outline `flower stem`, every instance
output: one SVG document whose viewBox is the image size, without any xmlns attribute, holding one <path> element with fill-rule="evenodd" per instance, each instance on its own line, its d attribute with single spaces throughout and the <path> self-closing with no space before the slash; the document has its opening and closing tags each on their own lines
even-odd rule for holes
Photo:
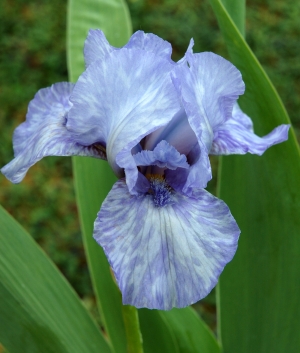
<svg viewBox="0 0 300 353">
<path fill-rule="evenodd" d="M 140 330 L 138 314 L 137 310 L 135 307 L 127 305 L 123 305 L 122 310 L 123 318 L 125 326 L 127 342 L 127 352 L 130 353 L 143 353 L 142 338 L 142 336 Z"/>
</svg>

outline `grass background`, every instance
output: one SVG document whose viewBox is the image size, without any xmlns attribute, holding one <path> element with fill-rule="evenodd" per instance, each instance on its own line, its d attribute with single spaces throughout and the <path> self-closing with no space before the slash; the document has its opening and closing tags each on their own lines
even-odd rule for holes
<svg viewBox="0 0 300 353">
<path fill-rule="evenodd" d="M 13 131 L 25 118 L 28 103 L 40 88 L 49 86 L 53 83 L 67 80 L 66 53 L 65 48 L 66 32 L 66 1 L 56 0 L 27 1 L 23 0 L 2 0 L 0 15 L 1 46 L 0 57 L 0 124 L 1 128 L 0 167 L 13 159 L 12 142 Z M 21 184 L 13 185 L 0 175 L 0 202 L 28 231 L 51 257 L 89 307 L 93 308 L 93 296 L 83 249 L 82 245 L 72 180 L 71 158 L 49 157 L 32 167 Z M 247 4 L 246 37 L 248 42 L 272 80 L 286 106 L 297 133 L 300 129 L 300 28 L 299 24 L 300 10 L 298 3 L 291 0 L 266 1 L 260 0 L 249 0 Z M 184 53 L 192 36 L 195 41 L 194 52 L 213 51 L 223 56 L 228 57 L 216 20 L 208 1 L 200 0 L 128 0 L 134 31 L 139 29 L 154 33 L 171 42 L 173 46 L 173 59 L 178 60 Z M 215 325 L 215 313 L 214 296 L 213 294 L 196 307 L 213 329 Z M 213 166 L 217 168 L 217 160 L 213 160 Z M 215 189 L 212 184 L 209 189 Z"/>
</svg>

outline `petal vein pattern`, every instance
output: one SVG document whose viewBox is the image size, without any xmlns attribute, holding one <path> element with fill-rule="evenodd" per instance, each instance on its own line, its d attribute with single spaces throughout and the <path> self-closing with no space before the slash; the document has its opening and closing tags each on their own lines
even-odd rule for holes
<svg viewBox="0 0 300 353">
<path fill-rule="evenodd" d="M 171 59 L 172 49 L 171 44 L 159 37 L 151 33 L 145 33 L 142 31 L 136 31 L 131 37 L 129 41 L 123 48 L 132 49 L 141 49 L 147 52 L 151 52 L 158 56 L 166 58 L 170 63 L 175 64 Z M 112 47 L 108 42 L 104 34 L 101 30 L 98 29 L 94 30 L 90 30 L 86 39 L 84 47 L 84 55 L 86 67 L 87 67 L 95 61 L 100 60 L 98 59 L 104 60 L 105 56 L 111 52 L 116 50 L 120 50 L 120 48 Z"/>
<path fill-rule="evenodd" d="M 141 307 L 169 310 L 173 307 L 184 307 L 197 301 L 207 295 L 216 284 L 219 276 L 224 267 L 232 258 L 236 250 L 239 233 L 239 229 L 228 208 L 224 203 L 204 190 L 198 190 L 191 198 L 179 193 L 173 193 L 173 202 L 165 207 L 159 208 L 155 207 L 151 195 L 137 196 L 130 194 L 124 180 L 119 180 L 115 185 L 104 202 L 95 223 L 94 236 L 98 243 L 103 247 L 115 274 L 118 283 L 123 295 L 123 303 Z"/>
<path fill-rule="evenodd" d="M 239 107 L 236 102 L 233 108 L 232 117 L 223 124 L 217 127 L 214 133 L 214 140 L 209 154 L 223 155 L 252 153 L 253 154 L 262 155 L 268 148 L 276 144 L 286 141 L 288 138 L 288 132 L 291 125 L 281 125 L 277 127 L 267 135 L 262 137 L 257 136 L 253 131 L 253 126 L 252 121 Z"/>
<path fill-rule="evenodd" d="M 78 143 L 89 145 L 97 142 L 106 146 L 107 158 L 117 176 L 122 177 L 124 167 L 129 187 L 132 191 L 137 179 L 137 172 L 135 163 L 130 151 L 142 138 L 158 128 L 167 124 L 180 109 L 180 105 L 170 77 L 170 73 L 173 67 L 168 61 L 150 52 L 145 55 L 145 51 L 137 49 L 123 49 L 109 53 L 104 61 L 99 60 L 91 64 L 79 79 L 73 91 L 71 98 L 73 106 L 68 115 L 67 127 L 77 138 Z"/>
<path fill-rule="evenodd" d="M 71 156 L 75 155 L 82 156 L 87 156 L 106 159 L 104 151 L 100 148 L 94 145 L 86 145 L 78 144 L 74 139 L 71 132 L 66 129 L 67 114 L 72 105 L 69 100 L 74 84 L 63 82 L 57 83 L 48 88 L 40 89 L 30 103 L 25 122 L 20 125 L 15 131 L 13 141 L 15 156 L 13 160 L 2 168 L 1 171 L 11 182 L 18 183 L 22 181 L 29 168 L 44 157 L 49 156 Z"/>
<path fill-rule="evenodd" d="M 223 58 L 213 53 L 206 53 L 194 54 L 187 52 L 187 60 L 190 66 L 184 65 L 180 65 L 174 70 L 173 79 L 186 112 L 191 126 L 197 137 L 203 141 L 208 151 L 210 150 L 213 140 L 213 132 L 215 127 L 223 123 L 231 117 L 232 109 L 235 102 L 239 96 L 244 93 L 244 84 L 240 72 L 229 62 Z"/>
</svg>

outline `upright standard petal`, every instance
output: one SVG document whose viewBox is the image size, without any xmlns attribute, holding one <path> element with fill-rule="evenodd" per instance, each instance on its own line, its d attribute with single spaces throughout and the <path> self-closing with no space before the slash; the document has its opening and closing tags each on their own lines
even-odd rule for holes
<svg viewBox="0 0 300 353">
<path fill-rule="evenodd" d="M 154 53 L 155 55 L 163 57 L 171 63 L 176 64 L 171 60 L 172 48 L 170 43 L 155 35 L 151 33 L 145 33 L 142 31 L 136 31 L 131 37 L 128 43 L 122 48 L 133 49 L 139 49 Z M 106 55 L 115 50 L 121 49 L 110 45 L 102 31 L 98 29 L 94 30 L 90 30 L 86 39 L 84 47 L 84 55 L 86 67 L 95 61 L 100 59 L 103 60 Z"/>
<path fill-rule="evenodd" d="M 106 55 L 111 52 L 118 49 L 110 45 L 105 36 L 103 32 L 99 29 L 94 29 L 96 30 L 89 30 L 87 37 L 84 44 L 84 54 L 85 66 L 87 67 L 95 61 L 98 60 L 103 60 Z"/>
<path fill-rule="evenodd" d="M 212 147 L 210 151 L 211 154 L 221 155 L 238 154 L 244 154 L 248 152 L 252 154 L 262 155 L 269 147 L 287 140 L 288 138 L 288 133 L 290 125 L 280 125 L 267 135 L 262 138 L 253 133 L 253 125 L 251 120 L 239 107 L 237 103 L 236 103 L 233 109 L 232 118 L 228 120 L 223 124 L 217 127 L 214 133 L 214 139 Z"/>
<path fill-rule="evenodd" d="M 71 107 L 69 98 L 74 86 L 74 84 L 64 82 L 55 84 L 50 87 L 39 90 L 29 105 L 26 121 L 19 126 L 15 131 L 13 141 L 15 156 L 13 160 L 0 170 L 11 182 L 16 183 L 21 181 L 30 167 L 45 156 L 70 156 L 74 155 L 85 156 L 89 156 L 106 159 L 106 157 L 101 146 L 87 146 L 81 145 L 74 141 L 71 133 L 66 129 L 67 113 Z"/>
<path fill-rule="evenodd" d="M 131 151 L 141 140 L 145 136 L 162 126 L 168 123 L 180 108 L 177 96 L 170 77 L 170 72 L 174 67 L 168 61 L 150 52 L 146 53 L 139 49 L 122 49 L 108 54 L 104 61 L 99 60 L 90 65 L 80 77 L 73 91 L 71 98 L 73 106 L 68 115 L 67 127 L 77 136 L 77 142 L 81 144 L 92 144 L 97 142 L 106 146 L 108 161 L 118 177 L 123 176 L 123 167 L 125 170 L 129 189 L 133 190 L 138 176 L 138 172 Z"/>
<path fill-rule="evenodd" d="M 210 150 L 213 139 L 213 132 L 217 126 L 222 124 L 231 117 L 232 109 L 235 102 L 239 96 L 244 93 L 244 84 L 240 72 L 229 62 L 223 58 L 213 53 L 207 53 L 193 54 L 189 52 L 186 54 L 189 65 L 178 65 L 174 71 L 174 83 L 177 89 L 191 126 L 195 133 L 198 139 L 203 141 L 208 151 Z"/>
<path fill-rule="evenodd" d="M 155 55 L 163 57 L 169 61 L 170 63 L 175 64 L 171 59 L 172 51 L 172 47 L 170 43 L 154 34 L 150 33 L 145 33 L 142 31 L 136 31 L 131 37 L 128 43 L 123 47 L 130 49 L 141 49 L 150 52 L 154 53 Z"/>
<path fill-rule="evenodd" d="M 124 180 L 118 180 L 104 202 L 95 223 L 94 238 L 103 248 L 108 258 L 123 296 L 123 303 L 139 307 L 146 307 L 152 309 L 168 310 L 174 307 L 185 307 L 199 300 L 207 295 L 216 284 L 219 276 L 224 267 L 232 258 L 236 250 L 240 231 L 227 206 L 221 201 L 204 190 L 196 190 L 191 198 L 179 193 L 171 192 L 171 200 L 162 207 L 157 207 L 153 201 L 154 195 L 149 194 L 137 196 L 130 194 Z"/>
</svg>

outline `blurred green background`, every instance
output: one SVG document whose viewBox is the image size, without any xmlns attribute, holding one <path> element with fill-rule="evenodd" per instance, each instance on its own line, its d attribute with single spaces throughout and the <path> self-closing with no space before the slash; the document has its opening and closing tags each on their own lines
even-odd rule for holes
<svg viewBox="0 0 300 353">
<path fill-rule="evenodd" d="M 25 118 L 28 103 L 40 88 L 49 86 L 53 83 L 67 80 L 66 53 L 65 46 L 66 32 L 66 1 L 52 0 L 27 1 L 23 0 L 2 0 L 0 15 L 1 40 L 0 63 L 0 124 L 1 128 L 0 167 L 13 159 L 12 142 L 13 131 Z M 71 158 L 48 157 L 32 167 L 21 184 L 13 185 L 4 178 L 0 176 L 0 202 L 28 231 L 51 257 L 89 307 L 93 309 L 93 296 L 80 235 L 72 178 Z M 295 127 L 296 132 L 300 131 L 300 28 L 299 24 L 300 12 L 299 4 L 291 0 L 266 1 L 260 0 L 247 1 L 246 38 L 279 92 Z M 212 51 L 228 58 L 224 43 L 215 18 L 208 1 L 200 0 L 128 0 L 134 31 L 139 29 L 157 34 L 172 43 L 174 60 L 180 59 L 184 53 L 192 36 L 195 41 L 194 52 Z M 215 329 L 215 315 L 214 294 L 195 306 L 211 327 Z M 214 192 L 215 178 L 214 184 L 210 185 L 210 191 Z M 216 169 L 217 160 L 213 160 L 213 164 Z"/>
</svg>

